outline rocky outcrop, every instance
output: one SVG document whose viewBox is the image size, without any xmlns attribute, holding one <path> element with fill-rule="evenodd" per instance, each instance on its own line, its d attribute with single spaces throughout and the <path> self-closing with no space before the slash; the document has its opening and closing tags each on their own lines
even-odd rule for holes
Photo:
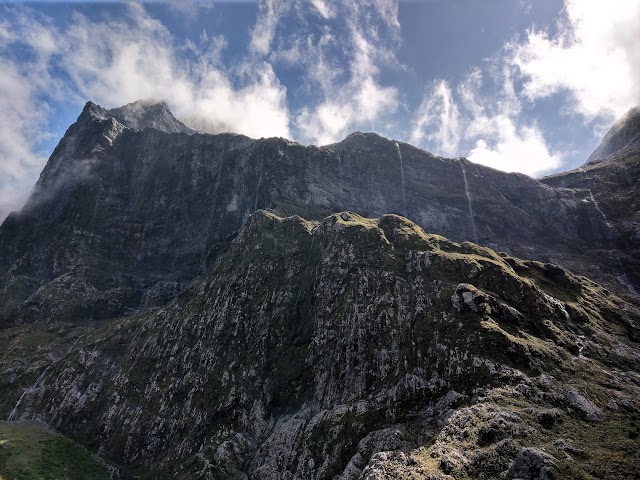
<svg viewBox="0 0 640 480">
<path fill-rule="evenodd" d="M 297 217 L 284 218 L 259 209 L 251 217 L 211 273 L 161 309 L 87 328 L 75 346 L 49 366 L 45 376 L 31 386 L 16 408 L 15 419 L 38 418 L 121 464 L 153 467 L 159 476 L 192 478 L 317 479 L 396 478 L 404 474 L 420 478 L 497 478 L 500 473 L 515 478 L 561 478 L 562 471 L 586 472 L 558 455 L 552 441 L 579 433 L 597 412 L 600 424 L 619 421 L 622 413 L 601 414 L 610 389 L 634 411 L 638 411 L 638 386 L 620 373 L 638 377 L 637 335 L 639 311 L 593 283 L 554 266 L 500 256 L 486 248 L 427 234 L 417 225 L 394 214 L 371 220 L 348 211 L 317 222 Z M 594 444 L 584 446 L 593 468 L 601 468 Z M 635 465 L 625 464 L 619 475 L 633 474 Z M 578 389 L 567 390 L 567 380 L 583 382 Z M 615 441 L 627 441 L 621 430 Z"/>
</svg>

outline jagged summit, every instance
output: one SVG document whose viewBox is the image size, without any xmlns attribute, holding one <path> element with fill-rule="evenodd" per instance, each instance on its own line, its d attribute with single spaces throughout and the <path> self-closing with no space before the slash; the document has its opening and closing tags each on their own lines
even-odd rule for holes
<svg viewBox="0 0 640 480">
<path fill-rule="evenodd" d="M 640 147 L 640 106 L 636 106 L 627 111 L 611 128 L 605 136 L 599 146 L 589 157 L 586 164 L 590 164 L 602 161 L 607 157 L 621 150 L 631 147 Z"/>
<path fill-rule="evenodd" d="M 102 119 L 113 118 L 126 127 L 135 130 L 142 130 L 151 128 L 168 133 L 195 133 L 195 130 L 191 129 L 175 118 L 168 105 L 165 101 L 146 100 L 139 100 L 121 107 L 110 109 L 106 109 L 90 101 L 84 107 L 83 114 L 88 114 Z"/>
</svg>

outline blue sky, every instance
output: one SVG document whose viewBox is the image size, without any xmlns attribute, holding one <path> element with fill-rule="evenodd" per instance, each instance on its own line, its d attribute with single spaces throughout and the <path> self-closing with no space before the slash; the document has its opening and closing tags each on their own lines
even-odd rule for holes
<svg viewBox="0 0 640 480">
<path fill-rule="evenodd" d="M 444 156 L 462 157 L 500 169 L 538 176 L 581 166 L 614 120 L 640 101 L 640 3 L 636 0 L 597 1 L 581 0 L 489 0 L 416 0 L 409 2 L 390 0 L 266 0 L 259 2 L 196 2 L 177 0 L 169 2 L 125 3 L 93 2 L 5 2 L 0 7 L 0 214 L 22 203 L 54 147 L 88 99 L 110 108 L 141 99 L 166 100 L 176 116 L 194 128 L 210 132 L 234 131 L 254 137 L 284 136 L 308 145 L 337 142 L 354 130 L 373 131 Z"/>
</svg>

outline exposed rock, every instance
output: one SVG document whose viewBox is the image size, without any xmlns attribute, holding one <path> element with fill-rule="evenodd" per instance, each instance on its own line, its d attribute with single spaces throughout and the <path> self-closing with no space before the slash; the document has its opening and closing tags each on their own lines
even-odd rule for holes
<svg viewBox="0 0 640 480">
<path fill-rule="evenodd" d="M 567 392 L 567 402 L 573 407 L 580 411 L 588 420 L 595 421 L 602 421 L 605 417 L 604 412 L 590 400 L 581 394 L 573 387 L 570 387 Z"/>
<path fill-rule="evenodd" d="M 110 111 L 90 103 L 59 144 L 24 210 L 8 217 L 0 229 L 0 412 L 6 419 L 39 419 L 112 462 L 156 478 L 194 478 L 279 480 L 326 479 L 487 479 L 634 478 L 639 476 L 636 414 L 640 411 L 640 316 L 633 291 L 638 285 L 638 161 L 626 147 L 579 171 L 537 181 L 522 175 L 505 174 L 459 159 L 444 159 L 372 134 L 354 133 L 338 144 L 320 148 L 302 146 L 283 139 L 252 140 L 239 135 L 197 135 L 176 120 L 165 105 L 136 103 Z M 610 290 L 551 261 L 604 280 Z M 543 261 L 515 259 L 516 253 Z"/>
<path fill-rule="evenodd" d="M 615 347 L 599 356 L 594 352 L 587 361 L 623 367 L 636 361 L 626 339 L 600 327 L 599 319 L 606 315 L 614 329 L 639 317 L 634 307 L 582 279 L 540 281 L 535 268 L 522 268 L 518 274 L 507 261 L 491 251 L 429 235 L 403 217 L 364 218 L 352 213 L 332 215 L 319 223 L 260 211 L 255 212 L 211 273 L 165 307 L 90 328 L 71 351 L 50 365 L 45 376 L 28 389 L 16 409 L 15 418 L 40 418 L 83 444 L 99 446 L 101 453 L 119 464 L 145 466 L 168 476 L 183 471 L 188 476 L 267 479 L 395 478 L 402 473 L 420 478 L 489 478 L 511 468 L 522 478 L 551 478 L 551 459 L 538 453 L 539 429 L 555 426 L 536 413 L 564 400 L 555 394 L 564 384 L 556 378 L 577 374 L 558 366 L 584 361 L 570 347 L 587 333 L 598 345 Z M 575 323 L 555 307 L 571 298 L 576 311 L 588 301 L 589 313 L 581 323 Z M 429 252 L 431 265 L 425 269 L 405 268 L 414 251 Z M 502 314 L 507 300 L 520 314 L 519 324 Z M 461 283 L 474 268 L 484 272 L 473 279 L 477 286 Z M 530 408 L 517 413 L 504 402 L 515 400 Z M 612 315 L 607 307 L 613 300 L 626 306 Z M 632 402 L 637 388 L 630 384 L 623 396 Z M 581 408 L 593 405 L 576 393 Z"/>
<path fill-rule="evenodd" d="M 587 163 L 595 163 L 601 161 L 611 155 L 618 153 L 621 149 L 640 148 L 640 105 L 626 112 L 625 115 L 614 124 L 605 136 L 597 149 L 588 158 Z"/>
<path fill-rule="evenodd" d="M 553 469 L 556 461 L 552 456 L 541 450 L 536 448 L 523 448 L 515 458 L 510 474 L 514 480 L 553 480 L 555 477 L 553 473 Z"/>
</svg>

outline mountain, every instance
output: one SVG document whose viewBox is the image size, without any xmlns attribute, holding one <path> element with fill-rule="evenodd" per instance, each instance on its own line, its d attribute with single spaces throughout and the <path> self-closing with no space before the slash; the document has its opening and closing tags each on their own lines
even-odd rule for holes
<svg viewBox="0 0 640 480">
<path fill-rule="evenodd" d="M 612 155 L 628 149 L 633 149 L 637 151 L 640 147 L 640 105 L 629 110 L 622 118 L 618 120 L 605 136 L 599 146 L 590 156 L 587 161 L 587 164 L 599 162 Z"/>
<path fill-rule="evenodd" d="M 467 479 L 636 478 L 639 474 L 640 352 L 638 179 L 640 158 L 632 144 L 578 170 L 537 180 L 476 165 L 464 159 L 440 158 L 407 144 L 358 131 L 335 145 L 307 147 L 281 138 L 255 140 L 236 134 L 204 135 L 185 128 L 162 103 L 138 102 L 110 111 L 89 102 L 55 149 L 24 209 L 9 216 L 0 228 L 0 413 L 14 432 L 40 421 L 85 448 L 120 478 L 382 479 L 391 478 Z M 0 453 L 0 475 L 12 473 Z"/>
<path fill-rule="evenodd" d="M 314 223 L 299 217 L 282 218 L 259 209 L 249 217 L 245 227 L 208 276 L 193 285 L 166 307 L 75 332 L 76 344 L 47 365 L 47 376 L 30 387 L 11 413 L 11 419 L 34 418 L 47 423 L 120 464 L 152 467 L 161 478 L 400 478 L 497 478 L 501 473 L 511 478 L 630 478 L 639 471 L 621 452 L 638 457 L 639 443 L 627 435 L 635 428 L 629 414 L 640 409 L 638 310 L 584 278 L 551 265 L 505 257 L 471 243 L 458 244 L 425 232 L 405 218 L 393 215 L 370 220 L 347 211 Z M 16 342 L 27 346 L 41 332 L 33 328 Z M 623 449 L 617 457 L 601 443 Z M 584 440 L 597 431 L 597 441 Z"/>
<path fill-rule="evenodd" d="M 110 111 L 89 103 L 53 153 L 24 209 L 7 217 L 0 230 L 0 320 L 6 324 L 73 318 L 80 320 L 111 318 L 168 302 L 193 281 L 207 274 L 252 212 L 260 208 L 285 216 L 297 214 L 316 221 L 338 211 L 351 210 L 374 218 L 391 212 L 408 217 L 428 231 L 459 241 L 471 240 L 510 255 L 558 263 L 598 280 L 619 293 L 633 296 L 640 288 L 640 269 L 630 268 L 638 244 L 609 220 L 615 216 L 608 198 L 600 198 L 600 189 L 555 188 L 520 174 L 508 174 L 459 159 L 438 158 L 420 149 L 372 134 L 354 133 L 339 143 L 323 147 L 307 147 L 279 138 L 255 140 L 234 134 L 208 135 L 175 130 L 178 124 L 163 105 L 134 104 Z M 147 121 L 155 127 L 135 129 Z"/>
</svg>

